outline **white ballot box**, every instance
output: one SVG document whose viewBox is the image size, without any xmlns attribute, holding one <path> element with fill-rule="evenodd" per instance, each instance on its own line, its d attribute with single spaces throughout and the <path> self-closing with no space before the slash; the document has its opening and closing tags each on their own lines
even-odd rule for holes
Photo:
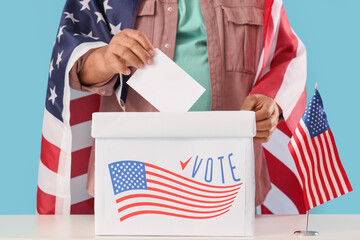
<svg viewBox="0 0 360 240">
<path fill-rule="evenodd" d="M 254 177 L 253 138 L 256 132 L 254 112 L 238 111 L 222 112 L 153 113 L 93 113 L 92 134 L 95 140 L 95 235 L 192 236 L 242 236 L 250 237 L 254 235 Z"/>
</svg>

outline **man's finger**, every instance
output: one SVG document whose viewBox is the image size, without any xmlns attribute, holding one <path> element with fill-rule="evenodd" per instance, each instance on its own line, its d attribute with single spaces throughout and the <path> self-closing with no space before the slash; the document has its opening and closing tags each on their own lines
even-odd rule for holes
<svg viewBox="0 0 360 240">
<path fill-rule="evenodd" d="M 134 54 L 144 63 L 142 64 L 152 64 L 152 58 L 149 53 L 145 50 L 139 42 L 132 38 L 128 37 L 126 37 L 124 41 L 123 40 L 122 45 L 128 48 Z M 140 63 L 137 64 L 139 65 L 135 67 L 139 68 Z"/>
<path fill-rule="evenodd" d="M 255 137 L 258 138 L 266 138 L 272 135 L 270 134 L 272 133 L 270 129 L 269 130 L 261 131 L 257 131 L 257 133 Z"/>
<path fill-rule="evenodd" d="M 133 66 L 137 68 L 141 68 L 143 67 L 143 63 L 142 62 L 131 50 L 124 46 L 119 46 L 121 45 L 117 46 L 117 50 L 121 52 L 122 53 L 118 55 L 118 57 L 124 60 L 126 65 L 129 66 Z"/>
<path fill-rule="evenodd" d="M 113 54 L 109 56 L 109 60 L 110 64 L 109 64 L 115 71 L 116 72 L 126 75 L 128 75 L 132 72 L 130 70 L 119 57 Z"/>
<path fill-rule="evenodd" d="M 271 129 L 278 124 L 278 119 L 277 119 L 275 114 L 273 114 L 270 118 L 263 120 L 257 121 L 256 124 L 256 129 L 259 131 L 263 131 Z"/>
<path fill-rule="evenodd" d="M 247 96 L 245 100 L 240 109 L 240 110 L 253 111 L 256 107 L 257 101 L 256 96 L 252 95 L 248 95 L 250 96 Z"/>
<path fill-rule="evenodd" d="M 138 41 L 147 52 L 152 56 L 154 56 L 155 52 L 155 50 L 154 48 L 148 39 L 145 34 L 144 34 L 139 31 L 131 29 L 126 29 L 122 31 L 124 31 L 126 30 L 125 34 L 130 37 L 133 38 Z"/>
<path fill-rule="evenodd" d="M 267 119 L 271 117 L 275 110 L 274 105 L 272 104 L 263 104 L 260 109 L 258 109 L 255 113 L 256 122 L 257 121 L 259 121 Z"/>
</svg>

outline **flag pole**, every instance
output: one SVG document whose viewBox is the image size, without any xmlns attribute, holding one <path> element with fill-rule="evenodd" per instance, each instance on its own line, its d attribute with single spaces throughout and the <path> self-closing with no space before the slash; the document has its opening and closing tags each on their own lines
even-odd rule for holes
<svg viewBox="0 0 360 240">
<path fill-rule="evenodd" d="M 303 230 L 300 231 L 300 230 L 294 232 L 295 235 L 304 236 L 315 236 L 319 235 L 319 232 L 315 231 L 310 231 L 308 230 L 309 222 L 309 211 L 306 211 L 306 226 L 305 231 Z"/>
</svg>

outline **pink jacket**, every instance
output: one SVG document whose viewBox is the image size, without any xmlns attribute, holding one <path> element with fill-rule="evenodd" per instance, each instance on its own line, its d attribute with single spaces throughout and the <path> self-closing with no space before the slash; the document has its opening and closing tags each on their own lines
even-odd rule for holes
<svg viewBox="0 0 360 240">
<path fill-rule="evenodd" d="M 243 0 L 239 1 L 225 0 L 201 0 L 202 7 L 207 34 L 207 41 L 210 73 L 211 93 L 211 110 L 239 110 L 246 96 L 255 93 L 264 94 L 274 99 L 282 109 L 289 128 L 293 130 L 301 116 L 301 112 L 305 107 L 305 82 L 296 78 L 288 79 L 286 75 L 289 69 L 291 61 L 297 58 L 301 47 L 301 43 L 291 29 L 288 22 L 283 8 L 279 11 L 280 17 L 278 32 L 275 31 L 274 21 L 270 15 L 266 6 L 267 2 L 260 0 Z M 138 13 L 135 28 L 145 34 L 155 47 L 160 49 L 172 59 L 174 54 L 177 24 L 177 0 L 144 0 Z M 77 90 L 94 92 L 101 95 L 101 101 L 100 110 L 105 112 L 122 111 L 114 92 L 113 87 L 116 81 L 116 77 L 109 79 L 106 83 L 93 86 L 85 86 L 81 84 L 77 75 L 90 51 L 79 59 L 70 72 L 70 86 Z M 255 153 L 256 205 L 262 204 L 271 186 L 263 150 L 261 144 L 254 144 Z M 129 87 L 124 111 L 133 112 L 149 112 L 157 110 L 137 93 Z M 88 174 L 88 192 L 93 195 L 94 177 L 94 155 L 92 150 Z M 274 31 L 264 32 L 264 23 L 274 25 L 269 29 Z M 267 44 L 266 39 L 270 39 L 276 43 L 269 41 Z M 290 107 L 289 102 L 295 102 Z"/>
</svg>

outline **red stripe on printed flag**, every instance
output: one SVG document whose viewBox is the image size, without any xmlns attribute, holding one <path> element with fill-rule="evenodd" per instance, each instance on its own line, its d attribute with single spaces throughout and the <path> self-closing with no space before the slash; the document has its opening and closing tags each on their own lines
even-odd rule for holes
<svg viewBox="0 0 360 240">
<path fill-rule="evenodd" d="M 91 198 L 84 201 L 71 205 L 71 214 L 94 214 L 94 198 Z"/>
<path fill-rule="evenodd" d="M 129 195 L 125 197 L 119 199 L 118 198 L 116 202 L 118 203 L 127 199 L 141 198 L 154 199 L 158 199 L 163 200 L 181 205 L 198 208 L 217 208 L 225 206 L 234 202 L 234 197 L 230 199 L 226 202 L 224 204 L 207 206 L 204 205 L 192 204 L 182 201 L 180 201 L 169 198 L 156 195 L 148 194 L 135 194 L 133 195 Z M 119 212 L 124 209 L 119 209 L 118 212 Z"/>
<path fill-rule="evenodd" d="M 94 112 L 98 112 L 100 108 L 100 95 L 94 94 L 92 95 L 91 95 L 72 100 L 71 99 L 70 106 L 71 115 L 70 118 L 70 124 L 71 126 L 88 121 L 92 120 L 92 113 Z"/>
<path fill-rule="evenodd" d="M 40 157 L 41 161 L 47 168 L 56 173 L 58 172 L 58 168 L 60 155 L 61 149 L 56 146 L 50 142 L 45 139 L 43 135 L 42 137 L 41 146 L 41 155 Z"/>
<path fill-rule="evenodd" d="M 236 198 L 236 196 L 226 199 L 223 200 L 211 201 L 196 199 L 177 194 L 160 189 L 156 188 L 151 188 L 151 187 L 147 189 L 154 192 L 162 193 L 166 194 L 172 197 L 176 197 L 184 199 L 190 201 L 209 204 L 214 204 L 226 202 L 232 200 Z M 169 198 L 159 197 L 158 195 L 146 194 L 133 194 L 118 199 L 117 198 L 116 203 L 119 203 L 126 200 L 136 198 L 156 198 L 158 199 L 170 201 Z"/>
<path fill-rule="evenodd" d="M 175 187 L 169 184 L 167 184 L 157 181 L 150 179 L 148 179 L 147 182 L 155 185 L 159 185 L 159 186 L 174 190 L 184 193 L 193 195 L 197 197 L 212 198 L 222 198 L 231 197 L 237 194 L 237 192 L 233 192 L 232 194 L 224 195 L 211 196 L 209 195 L 200 194 L 193 192 L 184 190 L 180 188 Z M 240 188 L 236 189 L 237 190 Z"/>
<path fill-rule="evenodd" d="M 176 217 L 192 219 L 207 219 L 216 217 L 224 214 L 228 212 L 230 210 L 227 210 L 221 213 L 215 215 L 207 216 L 199 217 L 201 216 L 192 216 L 179 214 L 171 213 L 171 212 L 147 210 L 148 211 L 140 211 L 134 212 L 125 216 L 120 218 L 120 221 L 123 221 L 127 219 L 128 218 L 133 217 L 138 215 L 147 214 L 155 214 L 172 216 Z"/>
<path fill-rule="evenodd" d="M 55 214 L 55 209 L 56 197 L 52 195 L 48 194 L 44 192 L 38 187 L 37 192 L 37 212 L 40 214 Z"/>
<path fill-rule="evenodd" d="M 266 160 L 271 181 L 274 185 L 278 188 L 293 202 L 297 209 L 300 215 L 305 213 L 305 205 L 303 197 L 303 193 L 302 188 L 297 178 L 293 172 L 283 163 L 264 148 L 264 151 Z"/>
<path fill-rule="evenodd" d="M 142 206 L 150 206 L 159 207 L 176 210 L 184 212 L 200 214 L 202 214 L 217 213 L 230 208 L 232 206 L 230 205 L 217 210 L 207 211 L 202 211 L 192 210 L 185 208 L 176 207 L 171 205 L 159 203 L 151 202 L 137 202 L 135 203 L 129 204 L 125 206 L 118 209 L 118 211 L 119 213 L 130 208 Z"/>
<path fill-rule="evenodd" d="M 71 170 L 71 178 L 77 177 L 84 174 L 88 173 L 88 169 L 89 161 L 90 156 L 92 147 L 86 147 L 88 148 L 84 148 L 77 151 L 72 152 L 72 160 L 71 165 L 72 163 Z"/>
</svg>

